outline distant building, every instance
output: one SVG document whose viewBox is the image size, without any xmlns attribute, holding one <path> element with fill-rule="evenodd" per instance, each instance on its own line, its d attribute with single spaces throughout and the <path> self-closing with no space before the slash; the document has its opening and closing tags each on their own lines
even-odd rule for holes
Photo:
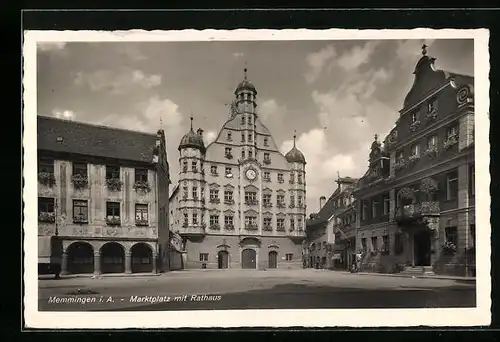
<svg viewBox="0 0 500 342">
<path fill-rule="evenodd" d="M 170 229 L 179 232 L 185 249 L 184 264 L 186 268 L 277 268 L 302 267 L 302 251 L 301 244 L 305 237 L 305 205 L 306 191 L 305 158 L 295 145 L 285 156 L 280 153 L 271 134 L 261 121 L 258 115 L 256 102 L 257 92 L 254 85 L 247 79 L 245 70 L 245 79 L 237 86 L 229 117 L 220 130 L 215 141 L 206 148 L 203 139 L 203 130 L 199 129 L 195 132 L 192 127 L 179 144 L 179 157 L 180 169 L 178 186 L 170 197 L 173 218 Z"/>
<path fill-rule="evenodd" d="M 169 171 L 163 129 L 155 135 L 40 116 L 37 120 L 38 137 L 38 239 L 57 234 L 63 241 L 62 273 L 115 273 L 154 272 L 168 270 L 169 241 L 168 212 Z"/>
<path fill-rule="evenodd" d="M 406 97 L 396 125 L 384 141 L 384 146 L 375 138 L 371 148 L 369 169 L 360 181 L 355 193 L 360 222 L 356 245 L 364 254 L 362 266 L 365 270 L 384 272 L 436 273 L 458 275 L 475 274 L 475 186 L 474 163 L 474 78 L 434 69 L 434 58 L 427 56 L 424 45 L 423 55 L 416 65 L 414 83 Z"/>
<path fill-rule="evenodd" d="M 311 214 L 306 227 L 307 236 L 306 266 L 312 268 L 340 268 L 347 260 L 345 249 L 341 243 L 336 241 L 336 236 L 343 239 L 344 238 L 339 230 L 340 215 L 344 213 L 352 204 L 353 201 L 351 193 L 357 180 L 349 177 L 340 178 L 336 181 L 338 186 L 328 200 L 323 196 L 320 197 L 320 209 L 317 213 Z M 354 214 L 353 220 L 356 219 Z"/>
</svg>

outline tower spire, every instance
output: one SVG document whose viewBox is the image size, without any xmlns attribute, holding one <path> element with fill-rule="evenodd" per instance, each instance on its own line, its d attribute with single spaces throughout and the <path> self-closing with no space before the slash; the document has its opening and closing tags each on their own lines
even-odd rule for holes
<svg viewBox="0 0 500 342">
<path fill-rule="evenodd" d="M 295 149 L 296 145 L 296 130 L 294 130 L 293 141 L 293 146 Z"/>
<path fill-rule="evenodd" d="M 192 132 L 193 130 L 193 116 L 191 111 L 190 122 L 190 128 Z"/>
<path fill-rule="evenodd" d="M 428 47 L 425 43 L 423 44 L 421 50 L 422 48 L 422 54 L 424 57 L 427 53 L 427 47 Z"/>
<path fill-rule="evenodd" d="M 163 126 L 162 117 L 160 114 L 160 129 L 163 129 Z"/>
</svg>

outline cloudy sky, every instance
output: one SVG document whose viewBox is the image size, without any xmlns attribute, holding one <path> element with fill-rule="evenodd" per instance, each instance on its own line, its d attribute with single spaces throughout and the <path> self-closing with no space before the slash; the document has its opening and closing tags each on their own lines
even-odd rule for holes
<svg viewBox="0 0 500 342">
<path fill-rule="evenodd" d="M 317 211 L 320 195 L 329 196 L 336 186 L 337 171 L 342 176 L 360 177 L 366 172 L 369 149 L 375 133 L 384 137 L 394 125 L 404 97 L 412 85 L 414 68 L 421 54 L 422 40 L 390 41 L 355 41 L 156 42 L 82 43 L 38 44 L 38 114 L 155 133 L 160 127 L 160 120 L 166 132 L 169 158 L 174 183 L 178 178 L 177 147 L 180 139 L 189 128 L 189 116 L 193 113 L 195 126 L 204 128 L 207 141 L 213 139 L 228 115 L 227 105 L 232 100 L 234 89 L 243 77 L 243 67 L 248 67 L 248 77 L 257 87 L 259 116 L 271 131 L 283 153 L 291 149 L 293 132 L 297 130 L 298 139 L 297 144 L 307 158 L 308 213 Z M 428 54 L 436 58 L 436 68 L 473 76 L 473 40 L 427 40 Z"/>
</svg>

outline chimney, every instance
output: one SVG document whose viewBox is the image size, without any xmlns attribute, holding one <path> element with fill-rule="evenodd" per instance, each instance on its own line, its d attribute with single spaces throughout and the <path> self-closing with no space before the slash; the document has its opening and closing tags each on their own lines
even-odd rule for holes
<svg viewBox="0 0 500 342">
<path fill-rule="evenodd" d="M 319 210 L 321 210 L 324 205 L 326 201 L 326 197 L 325 196 L 321 196 L 320 199 L 320 203 Z"/>
<path fill-rule="evenodd" d="M 203 137 L 203 131 L 200 127 L 197 131 L 197 134 L 202 137 Z"/>
</svg>

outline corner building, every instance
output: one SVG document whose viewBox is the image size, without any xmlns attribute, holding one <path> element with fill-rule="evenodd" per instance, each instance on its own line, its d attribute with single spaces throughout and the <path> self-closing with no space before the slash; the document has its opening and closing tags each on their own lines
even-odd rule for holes
<svg viewBox="0 0 500 342">
<path fill-rule="evenodd" d="M 383 145 L 375 138 L 371 148 L 369 169 L 360 181 L 355 193 L 360 220 L 356 244 L 363 255 L 362 268 L 378 272 L 431 273 L 454 275 L 475 275 L 475 186 L 474 163 L 474 81 L 473 77 L 451 73 L 434 68 L 435 59 L 426 55 L 425 45 L 423 55 L 416 65 L 414 82 L 404 101 L 400 116 L 395 126 L 386 138 Z"/>
<path fill-rule="evenodd" d="M 170 184 L 164 130 L 159 130 L 156 135 L 39 116 L 37 120 L 38 146 L 38 229 L 39 250 L 47 238 L 57 235 L 62 239 L 63 247 L 61 274 L 142 273 L 165 271 L 169 270 L 168 190 Z"/>
<path fill-rule="evenodd" d="M 306 186 L 305 179 L 305 158 L 295 145 L 285 156 L 280 153 L 270 132 L 259 119 L 257 109 L 257 92 L 254 86 L 247 78 L 245 68 L 245 79 L 237 86 L 229 117 L 219 132 L 215 141 L 205 148 L 203 140 L 203 130 L 194 131 L 191 123 L 191 130 L 182 138 L 178 149 L 180 166 L 179 183 L 170 199 L 173 217 L 171 228 L 183 237 L 184 268 L 302 268 L 302 242 L 305 237 Z"/>
</svg>

